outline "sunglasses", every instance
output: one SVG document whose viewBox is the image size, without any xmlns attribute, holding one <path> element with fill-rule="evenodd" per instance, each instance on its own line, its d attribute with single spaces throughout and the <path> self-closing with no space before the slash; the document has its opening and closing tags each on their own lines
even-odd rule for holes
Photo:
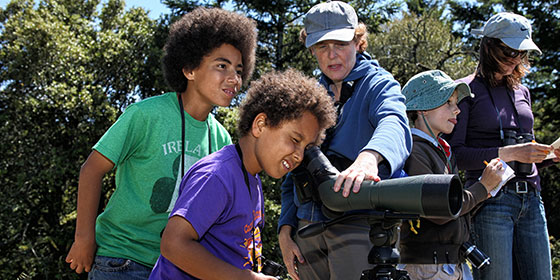
<svg viewBox="0 0 560 280">
<path fill-rule="evenodd" d="M 525 58 L 526 57 L 528 52 L 524 50 L 523 51 L 517 50 L 511 48 L 506 46 L 498 45 L 504 55 L 510 58 L 516 58 L 521 55 L 521 58 Z"/>
</svg>

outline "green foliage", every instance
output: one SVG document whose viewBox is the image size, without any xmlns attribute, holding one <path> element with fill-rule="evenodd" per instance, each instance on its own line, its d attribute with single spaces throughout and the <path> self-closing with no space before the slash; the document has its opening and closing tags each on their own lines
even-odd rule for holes
<svg viewBox="0 0 560 280">
<path fill-rule="evenodd" d="M 465 48 L 461 39 L 451 33 L 451 23 L 441 19 L 441 13 L 436 10 L 429 10 L 418 16 L 414 14 L 404 13 L 401 19 L 396 19 L 381 26 L 380 33 L 370 35 L 370 44 L 368 51 L 379 61 L 380 65 L 390 72 L 403 85 L 414 75 L 423 71 L 435 69 L 442 70 L 454 78 L 459 78 L 473 73 L 477 62 L 471 57 L 472 52 Z"/>
<path fill-rule="evenodd" d="M 0 181 L 4 187 L 0 195 L 0 218 L 2 230 L 0 234 L 0 273 L 4 279 L 15 279 L 24 273 L 31 278 L 74 278 L 64 259 L 73 239 L 78 172 L 92 146 L 115 120 L 121 109 L 141 95 L 138 89 L 146 70 L 145 61 L 152 52 L 155 23 L 140 9 L 124 12 L 124 2 L 117 0 L 105 1 L 100 14 L 95 10 L 100 1 L 59 1 L 45 0 L 37 4 L 32 1 L 12 1 L 0 14 L 2 21 L 0 59 L 0 151 L 3 155 L 0 161 Z M 108 180 L 107 189 L 112 187 L 112 180 Z"/>
<path fill-rule="evenodd" d="M 282 263 L 282 257 L 280 248 L 278 244 L 277 235 L 277 228 L 281 207 L 281 184 L 282 180 L 273 178 L 261 173 L 260 175 L 262 180 L 263 192 L 265 196 L 265 227 L 263 231 L 263 256 L 278 263 Z"/>
<path fill-rule="evenodd" d="M 550 238 L 550 239 L 552 255 L 552 263 L 553 279 L 560 279 L 560 240 L 558 240 L 553 237 Z"/>
</svg>

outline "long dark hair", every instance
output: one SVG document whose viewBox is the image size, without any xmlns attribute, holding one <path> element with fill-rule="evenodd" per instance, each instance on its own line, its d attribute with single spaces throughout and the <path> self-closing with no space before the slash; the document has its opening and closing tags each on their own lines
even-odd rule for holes
<svg viewBox="0 0 560 280">
<path fill-rule="evenodd" d="M 508 89 L 512 90 L 521 84 L 521 80 L 529 71 L 530 66 L 527 54 L 521 57 L 521 63 L 517 65 L 511 75 L 505 75 L 502 80 L 496 80 L 495 73 L 499 73 L 501 71 L 501 67 L 508 58 L 501 49 L 508 48 L 500 39 L 487 37 L 483 37 L 480 46 L 480 60 L 476 71 L 476 75 L 484 79 L 491 87 L 495 87 L 503 83 Z"/>
</svg>

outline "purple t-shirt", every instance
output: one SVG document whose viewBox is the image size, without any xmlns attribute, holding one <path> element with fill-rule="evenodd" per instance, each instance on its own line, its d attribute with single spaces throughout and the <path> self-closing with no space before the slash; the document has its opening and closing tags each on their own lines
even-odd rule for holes
<svg viewBox="0 0 560 280">
<path fill-rule="evenodd" d="M 444 136 L 448 140 L 456 157 L 459 169 L 466 170 L 466 187 L 476 182 L 481 175 L 485 166 L 483 162 L 498 157 L 498 148 L 503 146 L 500 134 L 500 120 L 503 129 L 519 131 L 525 133 L 533 133 L 533 127 L 534 119 L 531 107 L 531 100 L 529 91 L 525 86 L 521 85 L 512 92 L 501 86 L 493 88 L 486 87 L 482 80 L 472 75 L 459 80 L 468 84 L 475 96 L 474 98 L 465 98 L 459 103 L 460 113 L 457 118 L 457 123 L 451 135 Z M 537 169 L 533 163 L 532 174 L 522 177 L 517 176 L 511 181 L 525 180 L 529 182 L 540 191 L 540 180 Z"/>
<path fill-rule="evenodd" d="M 262 252 L 261 233 L 263 221 L 263 196 L 260 178 L 247 173 L 250 191 L 245 181 L 240 158 L 234 145 L 228 145 L 219 151 L 205 157 L 193 165 L 186 174 L 182 181 L 179 196 L 170 217 L 177 215 L 182 217 L 189 221 L 199 235 L 199 242 L 210 252 L 220 259 L 241 269 L 252 269 L 253 255 L 259 260 Z M 180 269 L 164 257 L 160 255 L 153 269 L 149 279 L 196 279 Z"/>
</svg>

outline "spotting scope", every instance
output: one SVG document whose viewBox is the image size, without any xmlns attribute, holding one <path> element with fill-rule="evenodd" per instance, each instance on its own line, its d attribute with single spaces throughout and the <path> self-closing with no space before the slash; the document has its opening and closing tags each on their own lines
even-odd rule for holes
<svg viewBox="0 0 560 280">
<path fill-rule="evenodd" d="M 399 213 L 413 214 L 428 218 L 457 218 L 462 206 L 462 185 L 457 175 L 439 175 L 433 174 L 412 176 L 400 178 L 382 180 L 378 182 L 364 180 L 358 193 L 351 192 L 348 197 L 342 197 L 342 191 L 334 192 L 333 187 L 339 172 L 316 145 L 306 150 L 302 166 L 308 172 L 311 182 L 303 184 L 296 182 L 299 188 L 314 188 L 311 192 L 315 198 L 320 200 L 326 209 L 332 212 L 344 212 L 356 210 L 387 210 Z"/>
</svg>

